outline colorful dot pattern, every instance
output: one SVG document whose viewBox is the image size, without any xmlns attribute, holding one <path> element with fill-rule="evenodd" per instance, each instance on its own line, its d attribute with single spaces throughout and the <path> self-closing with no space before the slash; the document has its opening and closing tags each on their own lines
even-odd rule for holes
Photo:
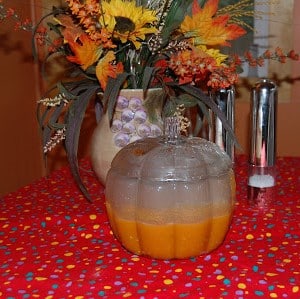
<svg viewBox="0 0 300 299">
<path fill-rule="evenodd" d="M 9 299 L 26 298 L 138 298 L 142 299 L 167 298 L 238 298 L 300 298 L 300 158 L 279 158 L 277 163 L 279 172 L 276 196 L 272 205 L 267 211 L 260 211 L 247 205 L 247 190 L 246 181 L 247 165 L 245 157 L 239 157 L 236 166 L 237 188 L 237 203 L 231 227 L 223 244 L 216 250 L 207 255 L 181 260 L 157 260 L 134 255 L 126 251 L 112 235 L 105 210 L 103 188 L 97 181 L 93 174 L 88 160 L 83 160 L 81 165 L 83 178 L 94 198 L 94 203 L 88 203 L 77 189 L 67 168 L 55 172 L 50 175 L 1 198 L 0 205 L 0 297 Z"/>
</svg>

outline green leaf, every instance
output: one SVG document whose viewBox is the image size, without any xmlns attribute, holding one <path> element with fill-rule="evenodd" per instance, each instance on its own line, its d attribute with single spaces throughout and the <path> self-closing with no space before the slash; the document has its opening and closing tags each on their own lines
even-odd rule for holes
<svg viewBox="0 0 300 299">
<path fill-rule="evenodd" d="M 203 120 L 198 113 L 195 118 L 194 129 L 193 136 L 198 136 L 199 133 L 201 129 L 203 124 Z"/>
<path fill-rule="evenodd" d="M 104 112 L 106 112 L 107 110 L 109 120 L 111 123 L 113 116 L 115 107 L 118 96 L 120 91 L 126 80 L 132 74 L 126 73 L 121 73 L 115 79 L 111 78 L 109 80 L 103 96 L 103 102 Z"/>
<path fill-rule="evenodd" d="M 68 111 L 66 118 L 66 123 L 67 123 L 65 144 L 66 148 L 67 156 L 70 167 L 71 172 L 80 190 L 84 194 L 88 201 L 91 201 L 91 198 L 86 187 L 82 181 L 79 170 L 77 153 L 78 151 L 78 145 L 81 127 L 84 116 L 90 100 L 99 90 L 99 86 L 97 85 L 88 84 L 84 83 L 81 84 L 72 90 L 78 97 L 78 99 L 73 101 Z"/>
<path fill-rule="evenodd" d="M 57 85 L 57 87 L 60 93 L 64 95 L 66 98 L 66 99 L 70 100 L 74 100 L 79 98 L 79 97 L 70 91 L 63 82 L 58 82 Z"/>
<path fill-rule="evenodd" d="M 176 111 L 177 106 L 176 99 L 173 97 L 172 97 L 167 101 L 166 102 L 164 106 L 164 114 L 166 117 L 171 116 L 173 116 Z"/>
<path fill-rule="evenodd" d="M 193 107 L 197 106 L 198 101 L 197 100 L 197 99 L 188 94 L 184 93 L 182 94 L 180 94 L 175 100 L 177 105 L 184 105 L 185 108 Z"/>
<path fill-rule="evenodd" d="M 161 119 L 161 113 L 166 97 L 166 95 L 163 89 L 158 89 L 158 90 L 150 92 L 146 92 L 146 89 L 144 92 L 145 95 L 144 104 L 143 104 L 147 111 L 149 118 L 150 121 L 155 123 L 160 117 Z"/>
<path fill-rule="evenodd" d="M 171 7 L 170 7 L 168 12 L 164 21 L 164 27 L 162 31 L 162 37 L 164 42 L 168 41 L 169 37 L 174 30 L 179 27 L 183 20 L 187 12 L 190 5 L 192 4 L 193 0 L 179 0 L 177 1 L 173 1 Z"/>
<path fill-rule="evenodd" d="M 62 113 L 62 111 L 64 108 L 64 103 L 62 103 L 58 106 L 45 108 L 44 104 L 39 103 L 37 107 L 37 118 L 39 126 L 41 131 L 42 140 L 42 144 L 44 147 L 51 138 L 53 130 L 62 129 L 65 125 L 58 122 L 59 118 Z"/>
<path fill-rule="evenodd" d="M 212 121 L 211 116 L 209 112 L 209 110 L 205 104 L 199 101 L 198 102 L 198 106 L 201 111 L 206 119 L 208 120 L 209 125 L 212 125 Z"/>
<path fill-rule="evenodd" d="M 146 66 L 144 72 L 143 78 L 142 85 L 143 90 L 145 90 L 150 87 L 151 81 L 156 70 L 156 69 L 157 68 L 153 67 Z"/>
<path fill-rule="evenodd" d="M 54 24 L 49 22 L 47 22 L 47 26 L 50 27 L 48 28 L 57 34 L 61 36 L 62 36 L 61 32 L 59 28 L 58 24 Z"/>
</svg>

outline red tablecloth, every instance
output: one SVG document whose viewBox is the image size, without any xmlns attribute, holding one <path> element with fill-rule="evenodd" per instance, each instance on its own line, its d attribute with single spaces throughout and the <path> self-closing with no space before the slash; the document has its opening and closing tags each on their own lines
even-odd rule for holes
<svg viewBox="0 0 300 299">
<path fill-rule="evenodd" d="M 278 163 L 279 172 L 278 181 L 278 191 L 273 206 L 265 213 L 250 209 L 246 203 L 246 174 L 247 166 L 245 158 L 238 160 L 236 168 L 237 184 L 237 202 L 231 228 L 223 244 L 215 251 L 207 255 L 184 260 L 156 260 L 133 255 L 122 248 L 111 232 L 108 222 L 104 204 L 103 189 L 92 174 L 88 160 L 82 162 L 83 176 L 94 198 L 94 203 L 88 203 L 77 189 L 67 168 L 55 172 L 51 175 L 2 198 L 0 208 L 0 298 L 10 298 L 169 298 L 300 298 L 300 158 L 279 158 Z"/>
</svg>

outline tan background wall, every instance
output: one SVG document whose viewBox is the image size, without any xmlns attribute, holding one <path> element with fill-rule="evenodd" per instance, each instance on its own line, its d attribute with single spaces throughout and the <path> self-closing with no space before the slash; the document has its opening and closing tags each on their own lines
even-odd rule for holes
<svg viewBox="0 0 300 299">
<path fill-rule="evenodd" d="M 28 183 L 44 174 L 45 172 L 41 163 L 42 157 L 40 149 L 39 134 L 37 128 L 35 112 L 36 100 L 39 90 L 38 74 L 35 66 L 32 62 L 31 40 L 30 33 L 17 31 L 14 31 L 12 23 L 1 22 L 0 25 L 0 83 L 1 87 L 0 98 L 0 134 L 1 138 L 0 155 L 0 194 L 13 190 L 18 187 Z M 26 5 L 29 1 L 10 0 L 9 5 L 16 8 L 21 11 L 23 17 L 28 17 L 31 15 L 30 6 Z"/>
<path fill-rule="evenodd" d="M 36 65 L 32 63 L 30 34 L 13 31 L 11 24 L 2 23 L 0 27 L 0 84 L 1 88 L 0 99 L 0 134 L 1 138 L 0 155 L 0 194 L 5 194 L 27 184 L 53 170 L 67 163 L 62 150 L 55 152 L 50 156 L 48 168 L 44 167 L 37 124 L 35 115 L 36 101 L 40 93 L 40 80 Z M 276 75 L 280 81 L 289 81 L 290 95 L 288 99 L 281 99 L 278 109 L 278 156 L 300 156 L 300 142 L 298 136 L 300 129 L 300 62 L 287 66 L 283 65 L 282 68 L 291 68 L 288 78 L 280 72 Z M 248 128 L 249 106 L 248 93 L 236 100 L 236 133 L 245 153 L 247 153 L 249 136 Z M 16 0 L 5 0 L 5 2 L 21 11 L 24 18 L 31 14 L 29 3 L 35 3 L 37 10 L 46 9 L 46 4 L 41 4 L 43 0 L 28 0 L 24 1 Z M 300 28 L 299 24 L 300 12 L 300 1 L 296 0 L 294 10 L 292 42 L 295 50 L 300 53 Z M 88 140 L 95 122 L 90 114 L 88 123 L 84 126 L 82 134 L 80 156 L 85 156 L 88 152 Z M 286 40 L 281 40 L 279 46 L 285 48 Z M 291 26 L 291 22 L 287 21 L 285 25 Z M 281 95 L 281 87 L 279 87 L 279 99 Z"/>
<path fill-rule="evenodd" d="M 279 102 L 278 107 L 277 130 L 277 152 L 279 156 L 300 156 L 300 141 L 298 136 L 300 129 L 300 61 L 284 64 L 273 63 L 271 67 L 270 76 L 278 85 L 278 98 Z M 285 1 L 281 0 L 280 4 L 284 10 L 289 8 L 289 16 L 284 15 L 282 10 L 281 12 L 275 11 L 276 15 L 281 16 L 276 18 L 272 16 L 269 24 L 271 33 L 273 37 L 271 44 L 273 49 L 278 46 L 285 50 L 294 49 L 298 52 L 300 51 L 300 0 L 287 0 L 293 3 L 294 7 L 289 7 Z M 248 153 L 249 143 L 249 125 L 248 121 L 250 109 L 249 104 L 249 89 L 248 94 L 240 96 L 236 101 L 236 134 L 244 150 L 244 153 Z M 252 78 L 252 83 L 257 80 Z M 237 89 L 239 92 L 240 88 L 238 85 Z"/>
</svg>

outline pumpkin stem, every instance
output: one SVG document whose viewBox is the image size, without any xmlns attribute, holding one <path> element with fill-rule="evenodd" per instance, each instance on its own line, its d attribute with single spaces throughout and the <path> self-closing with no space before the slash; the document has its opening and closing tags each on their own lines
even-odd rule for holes
<svg viewBox="0 0 300 299">
<path fill-rule="evenodd" d="M 177 144 L 179 139 L 180 139 L 180 119 L 176 116 L 172 116 L 170 117 L 166 117 L 164 123 L 164 133 L 166 140 L 167 143 L 176 144 Z"/>
</svg>

